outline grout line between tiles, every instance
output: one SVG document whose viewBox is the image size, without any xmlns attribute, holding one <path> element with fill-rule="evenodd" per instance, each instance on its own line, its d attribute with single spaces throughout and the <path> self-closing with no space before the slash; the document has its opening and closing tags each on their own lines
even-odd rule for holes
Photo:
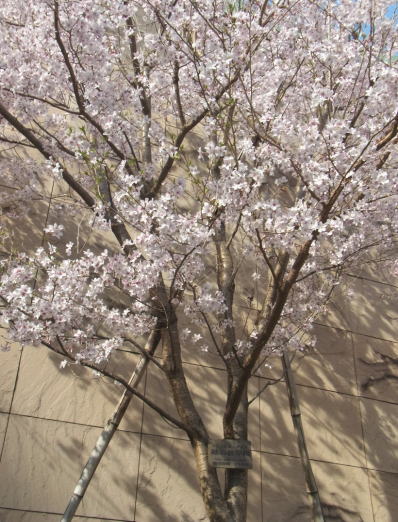
<svg viewBox="0 0 398 522">
<path fill-rule="evenodd" d="M 133 515 L 133 519 L 135 520 L 136 516 L 137 505 L 139 486 L 140 469 L 141 461 L 142 442 L 143 438 L 143 427 L 145 411 L 145 405 L 142 401 L 141 415 L 140 430 L 139 445 L 138 452 L 137 475 L 135 489 L 135 495 Z M 148 372 L 146 368 L 145 372 L 144 389 L 144 396 L 146 396 L 147 384 L 147 378 Z"/>
<path fill-rule="evenodd" d="M 13 508 L 2 506 L 0 506 L 0 509 L 24 513 L 30 513 L 48 515 L 54 515 L 61 516 L 64 514 L 59 512 L 46 511 L 42 511 L 26 509 Z M 135 522 L 130 519 L 126 519 L 103 517 L 104 516 L 98 517 L 87 515 L 78 515 L 79 519 L 80 518 L 91 520 L 96 520 L 102 522 L 102 521 L 121 522 Z"/>
<path fill-rule="evenodd" d="M 22 356 L 23 351 L 23 347 L 21 347 L 19 355 L 18 363 L 17 368 L 12 395 L 8 412 L 3 412 L 7 414 L 7 418 L 3 441 L 1 448 L 0 455 L 0 464 L 2 459 L 4 450 L 6 443 L 6 439 L 10 420 L 12 407 L 13 402 L 18 381 L 19 374 Z"/>
</svg>

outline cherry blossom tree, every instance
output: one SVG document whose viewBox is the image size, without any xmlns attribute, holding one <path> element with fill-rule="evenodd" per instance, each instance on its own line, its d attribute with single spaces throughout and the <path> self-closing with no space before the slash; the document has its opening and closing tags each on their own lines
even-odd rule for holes
<svg viewBox="0 0 398 522">
<path fill-rule="evenodd" d="M 63 198 L 57 204 L 63 216 L 46 224 L 44 244 L 33 252 L 16 251 L 3 226 L 0 296 L 2 321 L 8 326 L 10 338 L 27 345 L 44 344 L 70 364 L 83 364 L 117 381 L 186 433 L 191 443 L 204 504 L 211 521 L 245 521 L 248 470 L 226 469 L 223 491 L 216 470 L 208 461 L 209 432 L 195 405 L 182 362 L 182 349 L 192 352 L 215 351 L 225 367 L 227 400 L 223 414 L 224 439 L 248 439 L 248 381 L 270 355 L 302 350 L 313 344 L 312 322 L 324 309 L 347 266 L 362 262 L 370 252 L 393 247 L 397 232 L 397 22 L 384 0 L 331 1 L 299 0 L 229 2 L 221 0 L 3 0 L 0 7 L 0 80 L 1 204 L 7 223 L 24 214 L 27 200 L 44 199 L 43 182 L 63 187 Z M 134 389 L 116 373 L 107 374 L 103 364 L 117 348 L 129 345 L 139 352 L 166 376 L 179 417 L 173 417 Z M 68 220 L 77 220 L 115 240 L 115 246 L 99 251 L 75 238 L 63 239 Z M 161 339 L 163 348 L 159 359 L 151 354 Z"/>
</svg>

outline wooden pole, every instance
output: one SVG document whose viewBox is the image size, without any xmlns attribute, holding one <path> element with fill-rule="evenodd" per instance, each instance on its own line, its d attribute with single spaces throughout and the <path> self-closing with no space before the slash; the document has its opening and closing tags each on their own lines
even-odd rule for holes
<svg viewBox="0 0 398 522">
<path fill-rule="evenodd" d="M 107 422 L 94 447 L 76 485 L 63 516 L 60 522 L 70 522 L 74 517 L 78 507 L 86 492 L 92 478 L 110 442 L 122 419 L 132 398 L 132 394 L 126 389 L 121 397 L 117 406 L 113 414 Z M 142 355 L 129 381 L 129 386 L 133 388 L 137 387 L 144 373 L 150 359 Z M 147 342 L 145 349 L 149 355 L 153 355 L 156 349 L 160 339 L 160 330 L 157 329 L 152 332 Z"/>
</svg>

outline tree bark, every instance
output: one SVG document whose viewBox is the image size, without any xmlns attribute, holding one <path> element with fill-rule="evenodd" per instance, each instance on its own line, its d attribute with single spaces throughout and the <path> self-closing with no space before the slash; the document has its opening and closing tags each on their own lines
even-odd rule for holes
<svg viewBox="0 0 398 522">
<path fill-rule="evenodd" d="M 197 440 L 192 443 L 193 447 L 202 496 L 210 522 L 236 522 L 231 513 L 229 507 L 223 496 L 217 474 L 217 470 L 209 464 L 208 457 L 208 444 Z"/>
<path fill-rule="evenodd" d="M 225 496 L 234 522 L 245 522 L 247 515 L 247 501 L 248 479 L 248 469 L 225 469 Z M 248 409 L 247 388 L 245 388 L 233 422 L 233 429 L 235 438 L 240 439 L 247 440 L 248 430 Z"/>
<path fill-rule="evenodd" d="M 174 309 L 164 300 L 163 305 L 166 312 L 168 326 L 164 331 L 164 353 L 163 364 L 171 389 L 175 405 L 181 419 L 188 428 L 187 432 L 193 449 L 202 497 L 210 522 L 235 522 L 221 488 L 216 468 L 210 465 L 208 455 L 209 436 L 201 417 L 195 407 L 184 373 L 184 369 L 182 364 L 178 325 Z"/>
</svg>

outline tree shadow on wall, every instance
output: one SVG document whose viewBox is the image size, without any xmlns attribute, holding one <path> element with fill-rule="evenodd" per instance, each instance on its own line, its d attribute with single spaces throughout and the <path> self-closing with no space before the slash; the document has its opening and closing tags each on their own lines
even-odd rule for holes
<svg viewBox="0 0 398 522">
<path fill-rule="evenodd" d="M 325 509 L 326 520 L 348 522 L 364 521 L 361 491 L 364 487 L 363 446 L 358 397 L 344 395 L 348 380 L 355 387 L 355 366 L 363 346 L 354 341 L 355 351 L 350 343 L 352 332 L 366 331 L 383 338 L 394 335 L 391 319 L 396 314 L 392 297 L 384 300 L 385 290 L 364 279 L 353 278 L 356 310 L 352 311 L 350 298 L 339 304 L 340 317 L 332 316 L 327 347 L 318 346 L 321 362 L 305 364 L 298 379 L 299 389 L 308 444 Z M 200 495 L 191 448 L 184 434 L 134 399 L 87 493 L 81 512 L 88 516 L 140 522 L 194 522 L 207 520 Z M 56 512 L 65 507 L 74 485 L 104 423 L 113 410 L 123 390 L 104 379 L 95 379 L 87 370 L 76 368 L 66 376 L 65 385 L 56 387 L 60 358 L 51 354 L 53 382 L 58 395 L 53 402 L 58 401 L 52 417 L 39 406 L 39 416 L 54 419 L 35 421 L 21 437 L 26 445 L 26 458 L 35 458 L 39 463 L 26 478 L 13 469 L 8 469 L 8 475 L 18 490 L 25 491 L 46 476 L 46 501 Z M 284 383 L 280 382 L 267 388 L 251 405 L 250 433 L 257 465 L 252 473 L 248 522 L 307 522 L 311 520 L 310 510 Z M 219 358 L 214 351 L 188 350 L 184 348 L 187 375 L 198 407 L 212 438 L 221 438 L 226 376 Z M 176 416 L 167 383 L 161 373 L 152 365 L 141 388 L 147 396 Z M 33 213 L 27 227 L 17 227 L 16 236 L 19 243 L 27 245 L 33 236 L 31 231 L 43 228 L 44 203 L 40 203 L 37 212 Z M 137 361 L 132 354 L 118 352 L 111 363 L 123 376 L 128 378 Z M 377 468 L 382 470 L 386 462 L 394 460 L 394 449 L 385 444 L 381 450 L 367 438 Z M 249 392 L 253 398 L 269 379 L 276 379 L 277 361 L 269 377 L 267 368 L 260 369 Z M 107 240 L 84 228 L 80 236 L 100 250 L 107 244 Z M 383 406 L 373 404 L 375 423 L 380 425 L 385 417 Z M 76 237 L 76 226 L 72 223 L 66 231 L 66 237 Z M 44 396 L 50 384 L 44 374 L 41 392 Z M 73 413 L 64 408 L 71 400 L 77 401 Z M 41 239 L 39 233 L 31 245 L 39 246 Z M 73 394 L 66 383 L 69 378 L 73 384 Z M 50 423 L 56 421 L 57 429 L 49 429 Z M 43 509 L 38 499 L 34 508 Z M 392 502 L 390 496 L 386 496 L 386 503 Z M 368 393 L 376 386 L 368 386 Z M 44 403 L 40 396 L 37 403 Z"/>
<path fill-rule="evenodd" d="M 141 427 L 133 429 L 134 417 L 141 417 L 141 407 L 137 400 L 128 412 L 119 443 L 113 441 L 111 446 L 116 444 L 115 455 L 109 450 L 109 461 L 102 463 L 98 473 L 98 483 L 90 485 L 84 513 L 93 516 L 115 515 L 124 520 L 133 520 L 135 502 L 136 504 L 135 521 L 140 522 L 154 522 L 160 519 L 172 522 L 206 520 L 199 493 L 191 449 L 185 435 L 145 407 L 142 422 L 142 439 L 139 434 Z M 347 342 L 347 333 L 332 329 L 332 344 L 327 346 L 324 361 L 331 363 L 323 368 L 324 374 L 340 372 L 339 377 L 329 380 L 320 374 L 322 367 L 307 364 L 298 380 L 304 422 L 309 448 L 325 509 L 326 520 L 348 522 L 367 520 L 368 511 L 360 492 L 366 489 L 363 455 L 363 440 L 361 431 L 358 398 L 328 389 L 319 389 L 327 382 L 338 387 L 347 379 L 347 365 L 353 364 L 353 347 Z M 250 437 L 259 456 L 260 470 L 256 470 L 257 480 L 252 488 L 257 490 L 249 509 L 249 521 L 278 522 L 310 522 L 311 516 L 283 381 L 267 388 L 251 406 L 252 413 Z M 221 416 L 225 400 L 225 372 L 214 366 L 204 353 L 205 367 L 194 362 L 186 364 L 188 381 L 198 383 L 192 387 L 194 398 L 213 438 L 222 437 Z M 153 365 L 147 375 L 146 395 L 174 415 L 175 411 L 165 379 Z M 82 446 L 81 437 L 72 437 L 59 448 L 71 461 L 64 468 L 71 478 L 77 479 L 79 472 L 72 463 L 80 459 L 81 466 L 88 455 L 90 446 Z M 98 401 L 115 401 L 116 397 L 110 382 L 98 390 Z M 267 380 L 261 373 L 254 380 L 250 395 L 254 396 Z M 121 354 L 116 364 L 127 376 L 134 366 L 131 360 L 129 367 Z M 393 459 L 393 450 L 386 446 L 384 455 L 380 456 L 380 463 Z M 333 364 L 333 360 L 347 355 L 346 365 Z M 82 386 L 92 387 L 96 384 L 87 376 Z M 54 357 L 54 365 L 58 368 L 59 360 Z M 70 492 L 65 487 L 65 501 Z M 131 457 L 125 459 L 129 448 Z M 137 474 L 138 478 L 138 493 L 136 498 Z M 331 345 L 337 346 L 335 354 Z M 130 466 L 126 471 L 126 459 Z M 137 459 L 140 451 L 140 465 Z"/>
</svg>

